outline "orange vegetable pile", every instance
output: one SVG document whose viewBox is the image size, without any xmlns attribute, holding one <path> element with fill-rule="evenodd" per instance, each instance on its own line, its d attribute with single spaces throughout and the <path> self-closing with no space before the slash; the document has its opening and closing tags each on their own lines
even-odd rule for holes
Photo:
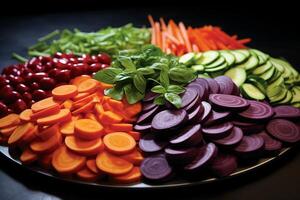
<svg viewBox="0 0 300 200">
<path fill-rule="evenodd" d="M 95 181 L 101 178 L 108 177 L 111 181 L 119 183 L 129 183 L 139 181 L 141 177 L 139 166 L 143 158 L 136 145 L 136 141 L 139 140 L 140 133 L 132 130 L 133 128 L 132 122 L 134 122 L 137 115 L 141 110 L 141 103 L 130 105 L 124 100 L 120 102 L 103 95 L 103 90 L 112 86 L 97 81 L 87 76 L 83 75 L 72 80 L 70 85 L 62 85 L 57 87 L 52 90 L 52 97 L 47 98 L 33 104 L 30 109 L 25 110 L 19 114 L 10 114 L 0 119 L 0 138 L 3 143 L 7 143 L 10 148 L 16 148 L 21 149 L 20 161 L 25 164 L 37 163 L 47 169 L 53 169 L 60 174 L 65 175 L 73 175 L 82 180 L 89 181 Z"/>
<path fill-rule="evenodd" d="M 151 15 L 149 15 L 148 18 L 151 25 L 151 29 L 152 35 L 151 40 L 151 44 L 155 45 L 161 48 L 164 52 L 173 54 L 179 56 L 189 52 L 201 52 L 211 50 L 236 49 L 241 49 L 246 48 L 245 44 L 246 44 L 252 40 L 250 38 L 242 39 L 238 40 L 237 35 L 231 36 L 222 31 L 220 27 L 212 26 L 211 25 L 197 28 L 186 27 L 183 22 L 179 22 L 178 25 L 172 19 L 166 24 L 162 17 L 158 23 L 154 21 Z"/>
</svg>

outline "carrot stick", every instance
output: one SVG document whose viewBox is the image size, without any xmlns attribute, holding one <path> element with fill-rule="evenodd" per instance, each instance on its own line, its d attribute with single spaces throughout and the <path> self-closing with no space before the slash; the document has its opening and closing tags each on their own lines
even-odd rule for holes
<svg viewBox="0 0 300 200">
<path fill-rule="evenodd" d="M 138 182 L 141 180 L 141 173 L 139 168 L 137 167 L 133 167 L 131 171 L 123 175 L 120 175 L 111 177 L 111 180 L 114 182 L 118 183 L 127 184 L 131 183 Z"/>
<path fill-rule="evenodd" d="M 169 39 L 174 43 L 177 45 L 181 44 L 180 43 L 174 36 L 166 32 L 165 31 L 165 36 Z"/>
<path fill-rule="evenodd" d="M 3 128 L 5 128 L 16 125 L 20 123 L 20 120 L 19 115 L 15 114 L 10 114 L 0 119 L 0 126 L 1 130 Z"/>
<path fill-rule="evenodd" d="M 244 39 L 238 40 L 237 42 L 241 44 L 245 44 L 251 42 L 251 38 L 246 38 Z"/>
<path fill-rule="evenodd" d="M 62 85 L 57 87 L 52 90 L 52 93 L 54 100 L 66 100 L 74 97 L 78 94 L 77 87 L 78 86 L 72 85 Z M 79 85 L 80 86 L 82 83 Z"/>
<path fill-rule="evenodd" d="M 152 16 L 150 15 L 147 16 L 150 23 L 153 28 L 155 23 Z"/>
<path fill-rule="evenodd" d="M 31 141 L 30 147 L 33 151 L 39 154 L 42 154 L 49 153 L 55 150 L 61 143 L 62 138 L 61 133 L 57 131 L 56 133 L 46 140 L 42 140 L 38 138 L 32 142 Z"/>
<path fill-rule="evenodd" d="M 71 120 L 71 114 L 70 110 L 66 109 L 63 109 L 59 111 L 59 113 L 52 115 L 47 116 L 47 117 L 40 118 L 37 120 L 37 124 L 40 125 L 51 125 L 56 123 L 63 122 L 70 120 Z"/>
<path fill-rule="evenodd" d="M 27 122 L 31 120 L 31 116 L 33 112 L 32 111 L 31 109 L 27 109 L 23 111 L 22 111 L 19 116 L 22 121 Z"/>
<path fill-rule="evenodd" d="M 163 31 L 166 32 L 167 31 L 167 27 L 165 22 L 163 18 L 161 17 L 160 16 L 159 20 Z"/>
<path fill-rule="evenodd" d="M 104 146 L 100 137 L 93 140 L 83 140 L 79 138 L 72 136 L 67 136 L 65 139 L 65 144 L 68 148 L 77 153 L 80 155 L 88 156 L 92 156 L 97 154 L 101 152 L 104 148 Z"/>
<path fill-rule="evenodd" d="M 193 52 L 199 52 L 199 49 L 197 45 L 193 44 L 192 47 Z"/>
<path fill-rule="evenodd" d="M 104 132 L 104 128 L 103 127 L 99 122 L 89 119 L 80 119 L 76 121 L 74 126 L 75 128 L 75 136 L 79 137 L 79 138 L 87 140 L 92 140 L 101 137 Z"/>
<path fill-rule="evenodd" d="M 192 49 L 187 33 L 187 31 L 184 24 L 181 22 L 179 22 L 179 26 L 180 32 L 183 38 L 185 44 L 189 53 L 190 51 L 191 53 Z"/>
<path fill-rule="evenodd" d="M 114 133 L 110 133 L 104 136 L 103 140 L 104 146 L 105 144 L 106 149 L 112 153 L 119 155 L 123 155 L 128 153 L 132 151 L 135 148 L 136 144 L 136 143 L 133 137 L 132 137 L 128 134 L 124 132 L 112 132 Z"/>
<path fill-rule="evenodd" d="M 162 48 L 162 40 L 161 35 L 160 24 L 157 22 L 155 22 L 155 28 L 156 42 L 158 47 Z"/>
<path fill-rule="evenodd" d="M 90 94 L 90 95 L 78 100 L 74 102 L 73 103 L 71 110 L 74 110 L 79 108 L 93 101 L 93 98 L 97 95 L 94 93 L 92 94 Z"/>
</svg>

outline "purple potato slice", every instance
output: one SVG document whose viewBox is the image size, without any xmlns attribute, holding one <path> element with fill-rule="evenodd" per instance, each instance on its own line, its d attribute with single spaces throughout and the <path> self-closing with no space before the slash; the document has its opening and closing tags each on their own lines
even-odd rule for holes
<svg viewBox="0 0 300 200">
<path fill-rule="evenodd" d="M 144 113 L 141 113 L 138 118 L 136 122 L 137 124 L 141 124 L 152 121 L 152 117 L 153 118 L 155 114 L 157 114 L 159 110 L 159 106 L 155 107 L 152 109 Z"/>
<path fill-rule="evenodd" d="M 169 141 L 171 145 L 182 146 L 193 146 L 198 144 L 202 141 L 201 126 L 202 125 L 199 124 L 195 125 L 189 126 L 183 129 L 179 135 L 173 138 Z"/>
<path fill-rule="evenodd" d="M 204 87 L 207 92 L 209 93 L 210 91 L 209 83 L 206 79 L 202 78 L 196 78 L 194 82 Z"/>
<path fill-rule="evenodd" d="M 192 147 L 187 147 L 185 148 L 167 148 L 163 151 L 165 151 L 166 158 L 171 165 L 183 166 L 189 163 L 194 159 L 198 152 L 198 149 L 200 148 Z"/>
<path fill-rule="evenodd" d="M 184 108 L 189 105 L 198 97 L 198 93 L 196 88 L 194 87 L 186 87 L 186 89 L 184 93 L 182 94 L 181 99 L 182 103 L 181 104 L 181 108 Z"/>
<path fill-rule="evenodd" d="M 217 94 L 219 92 L 220 88 L 220 87 L 218 83 L 215 79 L 210 78 L 206 78 L 206 82 L 207 81 L 209 85 L 211 95 L 212 94 Z"/>
<path fill-rule="evenodd" d="M 243 137 L 243 131 L 238 127 L 233 127 L 229 135 L 221 139 L 213 140 L 213 142 L 219 145 L 226 147 L 231 147 L 236 145 L 240 143 Z"/>
<path fill-rule="evenodd" d="M 188 118 L 187 112 L 183 109 L 178 109 L 180 110 L 165 110 L 158 113 L 153 117 L 151 125 L 153 130 L 158 131 L 164 131 L 170 129 L 175 129 L 183 125 L 187 122 Z"/>
<path fill-rule="evenodd" d="M 220 94 L 211 94 L 209 97 L 210 102 L 213 104 L 213 107 L 219 110 L 223 110 L 238 111 L 242 111 L 246 109 L 250 106 L 249 101 L 241 97 L 232 95 Z"/>
<path fill-rule="evenodd" d="M 212 161 L 211 166 L 212 172 L 218 176 L 221 177 L 227 176 L 236 171 L 238 164 L 237 165 L 237 160 L 235 156 L 231 154 L 218 154 L 216 158 Z"/>
<path fill-rule="evenodd" d="M 290 121 L 283 119 L 273 119 L 267 124 L 266 129 L 269 134 L 275 138 L 283 142 L 290 143 L 295 143 L 300 141 L 300 131 L 298 126 L 294 123 Z"/>
<path fill-rule="evenodd" d="M 241 117 L 244 119 L 249 120 L 266 120 L 271 118 L 274 114 L 274 112 L 271 106 L 265 103 L 257 101 L 252 100 L 248 100 L 250 104 L 250 106 L 245 110 L 237 114 Z"/>
<path fill-rule="evenodd" d="M 150 132 L 152 128 L 151 125 L 152 124 L 145 124 L 141 125 L 137 124 L 133 127 L 135 131 L 146 133 L 146 132 Z"/>
<path fill-rule="evenodd" d="M 199 123 L 201 118 L 204 111 L 204 109 L 202 105 L 199 105 L 194 111 L 189 114 L 188 115 L 188 119 L 189 123 Z"/>
<path fill-rule="evenodd" d="M 158 95 L 159 97 L 159 94 L 149 91 L 150 92 L 146 92 L 145 96 L 142 101 L 146 102 L 153 101 Z"/>
<path fill-rule="evenodd" d="M 233 127 L 233 124 L 229 122 L 224 122 L 226 123 L 223 123 L 211 126 L 205 127 L 202 128 L 202 130 L 203 134 L 209 138 L 214 139 L 218 139 L 223 138 L 229 135 Z"/>
<path fill-rule="evenodd" d="M 269 151 L 267 152 L 279 151 L 282 147 L 282 143 L 278 140 L 275 139 L 270 136 L 264 131 L 263 131 L 258 134 L 260 136 L 264 139 L 265 146 L 264 144 L 264 150 Z"/>
<path fill-rule="evenodd" d="M 201 123 L 205 122 L 209 117 L 211 115 L 212 111 L 211 105 L 207 102 L 203 101 L 201 103 L 204 109 L 203 115 L 202 116 L 200 120 Z"/>
<path fill-rule="evenodd" d="M 300 109 L 292 106 L 284 105 L 280 105 L 282 106 L 277 106 L 273 108 L 273 109 L 275 113 L 275 114 L 274 118 L 280 118 L 291 119 L 300 118 Z"/>
<path fill-rule="evenodd" d="M 200 105 L 201 105 L 201 99 L 199 95 L 192 101 L 194 102 L 192 102 L 184 108 L 187 112 L 188 113 L 190 113 L 194 111 L 194 109 Z"/>
<path fill-rule="evenodd" d="M 234 149 L 234 151 L 240 155 L 244 155 L 245 156 L 249 155 L 253 155 L 263 150 L 264 146 L 264 141 L 262 137 L 258 135 L 252 135 L 250 136 L 243 136 L 242 140 Z"/>
<path fill-rule="evenodd" d="M 153 153 L 161 151 L 166 145 L 167 147 L 167 142 L 160 140 L 154 138 L 156 137 L 152 134 L 147 134 L 142 137 L 139 142 L 139 148 L 145 153 Z"/>
<path fill-rule="evenodd" d="M 142 104 L 142 112 L 146 112 L 155 108 L 156 107 L 157 107 L 159 106 L 152 102 L 146 102 Z"/>
<path fill-rule="evenodd" d="M 229 77 L 225 76 L 219 76 L 215 78 L 214 78 L 217 82 L 218 83 L 220 88 L 219 93 L 222 94 L 232 94 L 234 89 L 234 83 Z"/>
<path fill-rule="evenodd" d="M 231 113 L 229 112 L 217 112 L 213 110 L 212 109 L 212 113 L 211 114 L 204 124 L 206 126 L 208 126 L 220 123 L 228 119 L 229 118 Z"/>
</svg>

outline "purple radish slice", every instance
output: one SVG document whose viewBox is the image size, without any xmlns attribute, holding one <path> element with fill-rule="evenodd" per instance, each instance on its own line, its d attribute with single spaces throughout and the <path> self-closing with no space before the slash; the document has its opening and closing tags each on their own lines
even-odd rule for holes
<svg viewBox="0 0 300 200">
<path fill-rule="evenodd" d="M 199 124 L 195 125 L 189 126 L 183 129 L 179 135 L 173 138 L 169 141 L 171 145 L 181 146 L 185 146 L 185 145 L 189 146 L 193 146 L 198 144 L 202 141 L 201 126 L 202 125 Z"/>
<path fill-rule="evenodd" d="M 281 105 L 283 106 L 277 106 L 273 108 L 273 109 L 275 113 L 274 119 L 275 118 L 287 118 L 285 119 L 299 118 L 300 116 L 300 109 L 295 107 L 286 105 Z"/>
<path fill-rule="evenodd" d="M 148 122 L 150 122 L 155 114 L 159 111 L 159 106 L 155 107 L 152 109 L 144 113 L 141 113 L 138 118 L 136 123 L 138 124 L 142 124 Z"/>
<path fill-rule="evenodd" d="M 282 143 L 279 141 L 275 139 L 270 136 L 264 131 L 263 131 L 258 134 L 258 135 L 262 137 L 264 140 L 265 146 L 264 144 L 264 149 L 267 151 L 279 151 L 282 147 Z"/>
<path fill-rule="evenodd" d="M 238 164 L 237 165 L 237 160 L 235 156 L 231 154 L 218 154 L 216 158 L 212 161 L 211 166 L 212 172 L 218 176 L 222 177 L 227 176 L 234 172 L 237 168 Z"/>
<path fill-rule="evenodd" d="M 172 174 L 172 169 L 165 157 L 166 156 L 160 155 L 156 156 L 153 156 L 145 158 L 142 162 L 140 168 L 142 175 L 147 179 L 151 181 L 166 181 Z"/>
<path fill-rule="evenodd" d="M 182 103 L 181 104 L 181 108 L 184 108 L 193 102 L 194 99 L 198 97 L 198 93 L 196 88 L 194 87 L 186 87 L 186 89 L 184 93 L 182 94 L 181 99 Z"/>
<path fill-rule="evenodd" d="M 215 79 L 209 78 L 207 78 L 206 81 L 207 81 L 209 85 L 211 95 L 212 94 L 217 94 L 219 92 L 220 88 L 219 84 L 218 83 Z"/>
<path fill-rule="evenodd" d="M 220 88 L 219 93 L 222 94 L 232 94 L 232 93 L 234 89 L 234 83 L 229 77 L 225 76 L 218 76 L 220 77 L 216 77 L 215 79 L 219 85 Z"/>
<path fill-rule="evenodd" d="M 146 132 L 150 132 L 152 128 L 151 125 L 152 124 L 147 124 L 139 125 L 137 124 L 133 127 L 135 131 L 146 133 Z"/>
<path fill-rule="evenodd" d="M 156 107 L 158 107 L 158 105 L 157 105 L 152 102 L 145 102 L 147 103 L 143 103 L 142 106 L 142 112 L 146 112 L 155 108 Z"/>
<path fill-rule="evenodd" d="M 233 127 L 229 135 L 221 139 L 213 140 L 214 143 L 225 147 L 231 147 L 236 145 L 240 143 L 243 137 L 243 131 L 238 127 Z"/>
<path fill-rule="evenodd" d="M 158 95 L 159 97 L 159 94 L 149 91 L 150 92 L 146 92 L 145 96 L 142 101 L 146 102 L 151 101 L 153 101 Z"/>
<path fill-rule="evenodd" d="M 198 172 L 209 164 L 211 163 L 216 156 L 218 151 L 216 146 L 212 143 L 209 143 L 200 148 L 198 153 L 193 161 L 184 167 L 184 170 L 188 172 Z"/>
<path fill-rule="evenodd" d="M 249 104 L 248 100 L 244 99 L 244 98 L 232 95 L 220 94 L 211 94 L 209 97 L 210 102 L 212 103 L 214 108 L 221 110 L 225 110 L 240 111 L 244 110 L 248 108 L 250 104 Z"/>
<path fill-rule="evenodd" d="M 220 124 L 207 127 L 203 127 L 202 130 L 203 134 L 209 138 L 214 139 L 218 139 L 223 138 L 229 135 L 233 127 L 233 124 L 229 122 L 225 122 Z"/>
<path fill-rule="evenodd" d="M 206 121 L 208 119 L 212 112 L 212 110 L 211 106 L 208 102 L 202 101 L 201 103 L 204 109 L 204 111 L 201 118 L 200 117 L 200 122 L 202 122 L 202 123 Z"/>
<path fill-rule="evenodd" d="M 262 124 L 255 124 L 251 126 L 240 126 L 240 127 L 243 131 L 243 132 L 245 135 L 254 134 L 258 133 L 264 130 L 265 126 Z"/>
<path fill-rule="evenodd" d="M 290 143 L 295 143 L 299 141 L 300 141 L 300 128 L 294 123 L 290 121 L 283 119 L 273 119 L 267 124 L 266 129 L 269 134 L 275 138 L 283 142 Z"/>
<path fill-rule="evenodd" d="M 170 164 L 180 166 L 185 165 L 189 163 L 194 159 L 198 152 L 198 148 L 194 147 L 190 147 L 186 148 L 179 148 L 181 149 L 175 148 L 167 148 L 163 151 L 165 151 L 166 158 Z"/>
<path fill-rule="evenodd" d="M 199 105 L 192 113 L 188 114 L 188 119 L 189 123 L 199 123 L 201 118 L 204 111 L 204 110 L 203 106 Z"/>
<path fill-rule="evenodd" d="M 274 114 L 274 112 L 271 106 L 265 103 L 257 101 L 252 100 L 248 100 L 250 104 L 250 105 L 247 109 L 242 112 L 238 113 L 238 116 L 248 120 L 266 120 L 271 118 Z"/>
<path fill-rule="evenodd" d="M 179 109 L 181 110 L 165 110 L 160 112 L 156 114 L 152 120 L 152 121 L 151 125 L 153 130 L 158 131 L 164 131 L 168 129 L 174 129 L 179 127 L 187 122 L 188 118 L 187 112 L 183 109 Z"/>
<path fill-rule="evenodd" d="M 217 112 L 215 111 L 213 109 L 211 114 L 207 120 L 204 124 L 206 126 L 208 126 L 220 123 L 226 120 L 230 117 L 230 112 Z"/>
<path fill-rule="evenodd" d="M 145 153 L 153 153 L 158 152 L 164 148 L 167 144 L 168 143 L 160 140 L 156 140 L 154 135 L 152 134 L 147 134 L 142 137 L 139 142 L 139 148 Z"/>
<path fill-rule="evenodd" d="M 260 151 L 264 148 L 264 141 L 262 137 L 258 135 L 253 135 L 249 136 L 243 136 L 242 140 L 241 141 L 234 149 L 235 152 L 241 155 L 249 155 L 254 154 Z"/>
</svg>

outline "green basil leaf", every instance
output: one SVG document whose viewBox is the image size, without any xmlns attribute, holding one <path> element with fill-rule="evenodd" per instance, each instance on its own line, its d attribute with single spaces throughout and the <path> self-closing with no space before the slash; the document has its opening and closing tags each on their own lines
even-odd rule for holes
<svg viewBox="0 0 300 200">
<path fill-rule="evenodd" d="M 145 93 L 146 85 L 146 79 L 140 74 L 138 73 L 134 76 L 133 81 L 135 88 L 137 88 L 139 91 L 140 92 L 143 94 Z"/>
<path fill-rule="evenodd" d="M 141 73 L 143 75 L 150 75 L 155 73 L 154 69 L 148 68 L 140 68 L 136 70 Z"/>
<path fill-rule="evenodd" d="M 171 93 L 180 94 L 184 92 L 185 90 L 182 86 L 176 85 L 169 85 L 167 89 L 167 92 Z"/>
<path fill-rule="evenodd" d="M 99 81 L 110 84 L 113 84 L 114 82 L 114 78 L 123 71 L 121 70 L 123 69 L 115 68 L 107 68 L 102 70 L 101 70 L 97 72 L 94 76 L 94 80 L 95 79 Z"/>
<path fill-rule="evenodd" d="M 168 70 L 166 68 L 162 68 L 160 72 L 159 80 L 160 80 L 161 85 L 167 88 L 169 84 L 169 79 Z"/>
<path fill-rule="evenodd" d="M 167 92 L 165 88 L 164 87 L 160 85 L 157 85 L 155 86 L 150 90 L 155 93 L 162 94 Z"/>
<path fill-rule="evenodd" d="M 115 75 L 114 82 L 118 82 L 127 80 L 131 78 L 132 77 L 125 73 L 122 73 L 118 74 L 116 77 Z"/>
<path fill-rule="evenodd" d="M 169 74 L 170 79 L 176 82 L 181 83 L 187 83 L 195 79 L 196 77 L 192 70 L 188 68 L 180 67 L 175 67 L 170 69 Z"/>
<path fill-rule="evenodd" d="M 132 61 L 130 57 L 123 56 L 119 56 L 118 59 L 118 60 L 122 65 L 123 66 L 127 69 L 130 70 L 135 71 L 136 69 L 136 67 Z"/>
<path fill-rule="evenodd" d="M 181 99 L 179 95 L 172 93 L 165 93 L 164 95 L 165 99 L 175 106 L 176 108 L 180 108 L 181 106 Z"/>
<path fill-rule="evenodd" d="M 160 85 L 160 82 L 152 78 L 148 78 L 147 80 L 152 81 L 159 85 Z"/>
<path fill-rule="evenodd" d="M 127 100 L 129 104 L 133 104 L 143 99 L 144 98 L 144 94 L 140 93 L 135 87 L 135 86 L 131 84 L 126 84 L 128 85 L 124 86 L 124 90 L 126 97 Z"/>
<path fill-rule="evenodd" d="M 164 105 L 166 100 L 165 99 L 163 95 L 161 95 L 157 97 L 154 99 L 154 104 L 159 105 Z"/>
<path fill-rule="evenodd" d="M 123 87 L 120 85 L 115 85 L 113 88 L 107 89 L 104 91 L 104 94 L 116 100 L 122 100 L 123 94 L 124 94 Z"/>
</svg>

